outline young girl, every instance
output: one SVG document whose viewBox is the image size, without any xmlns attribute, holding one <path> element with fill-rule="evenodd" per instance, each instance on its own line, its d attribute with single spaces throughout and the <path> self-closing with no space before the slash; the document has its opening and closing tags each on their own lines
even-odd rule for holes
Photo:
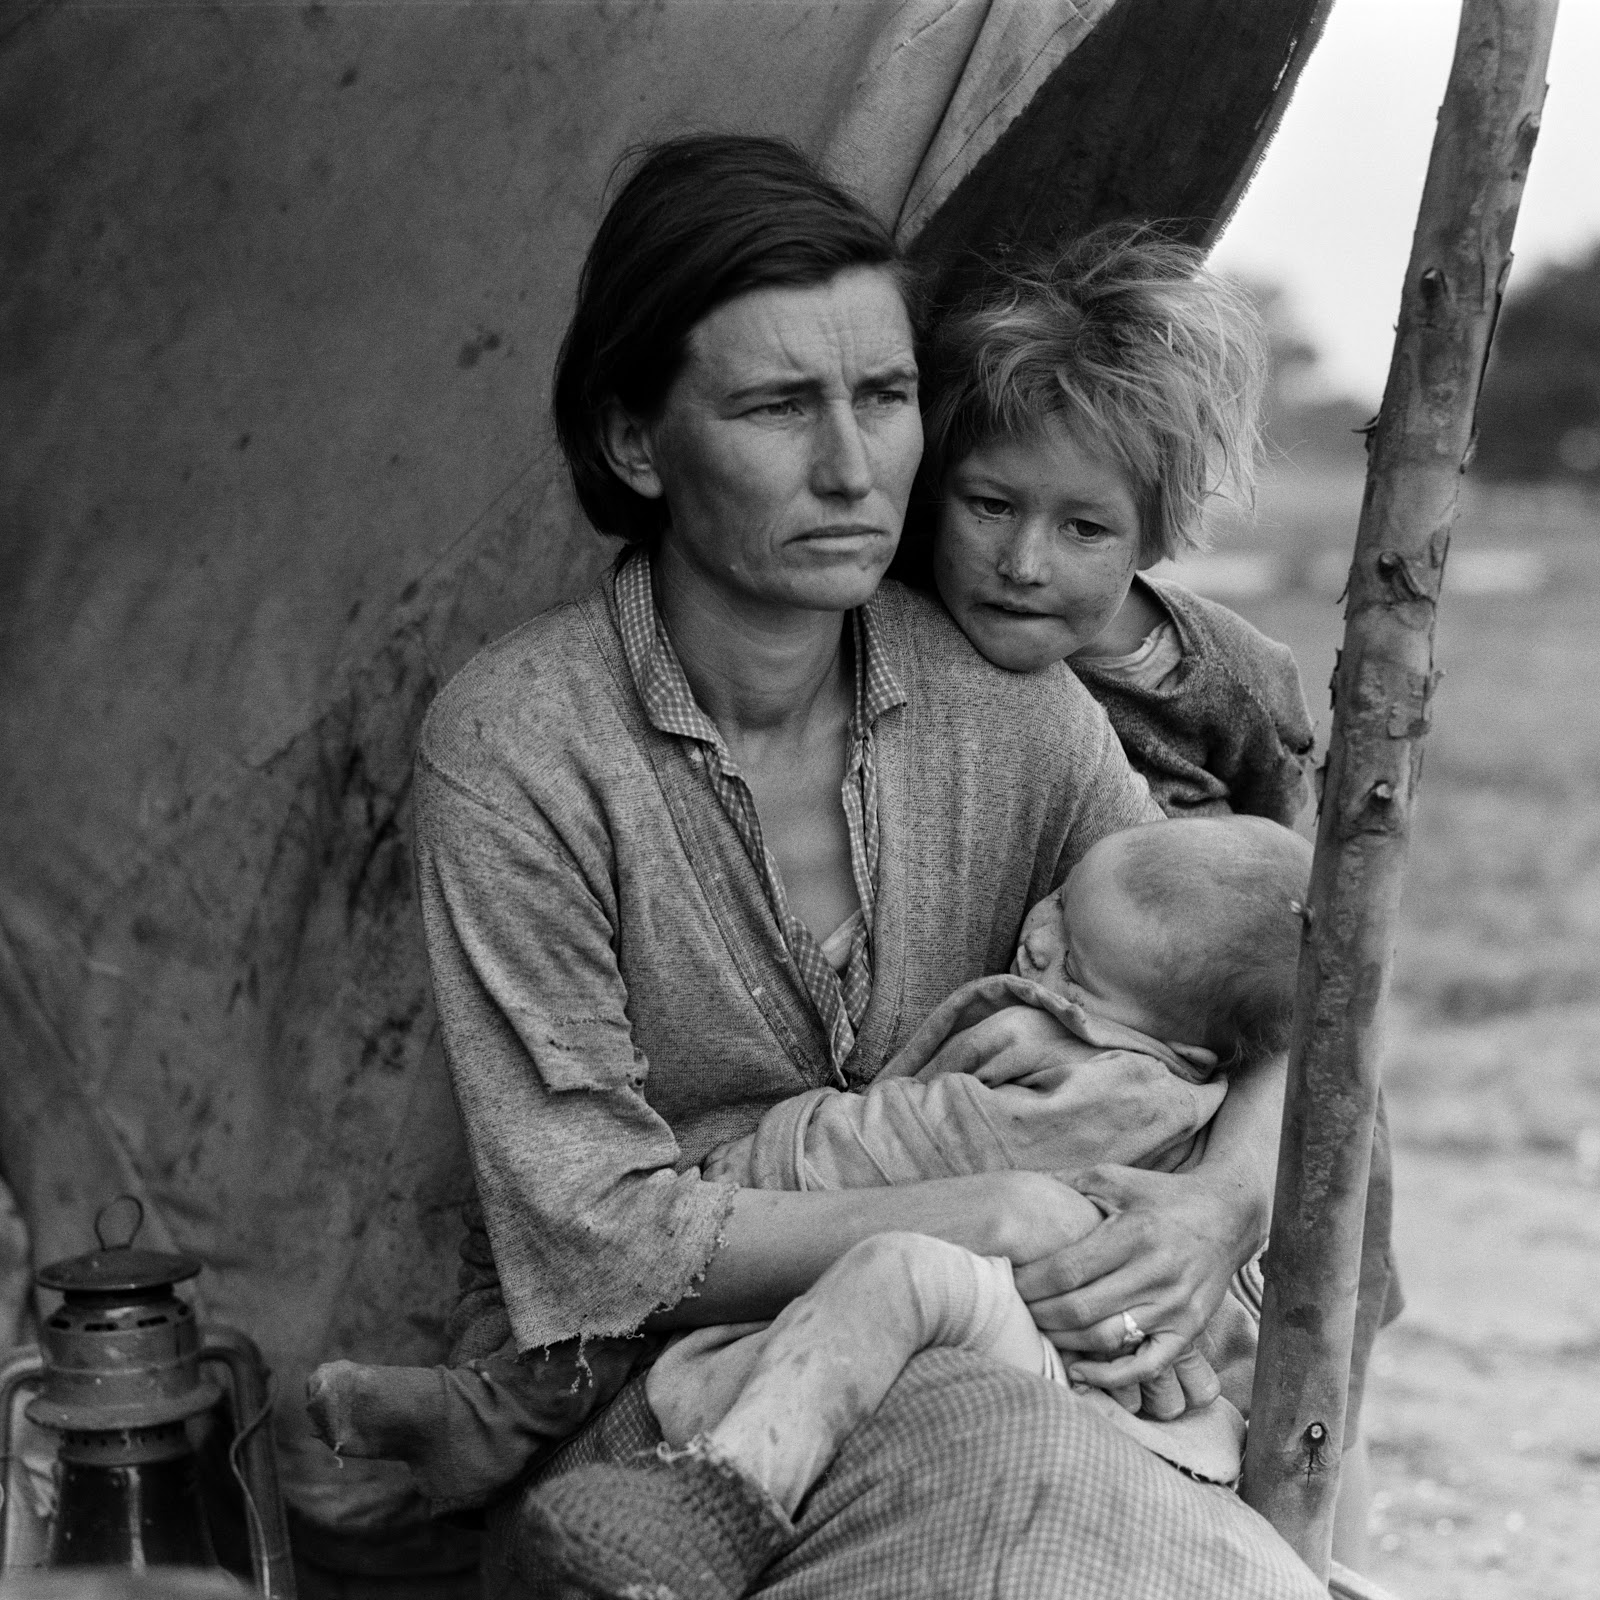
<svg viewBox="0 0 1600 1600">
<path fill-rule="evenodd" d="M 1312 729 L 1293 656 L 1224 606 L 1144 574 L 1160 560 L 1201 547 L 1203 503 L 1221 488 L 1249 497 L 1259 443 L 1258 413 L 1267 364 L 1260 318 L 1240 291 L 1202 269 L 1199 254 L 1143 227 L 1099 229 L 1055 257 L 1008 268 L 939 324 L 923 360 L 924 427 L 922 521 L 933 521 L 932 540 L 908 531 L 904 577 L 932 583 L 974 647 L 998 666 L 1029 673 L 1064 658 L 1108 713 L 1131 761 L 1169 815 L 1244 811 L 1292 825 L 1305 803 Z"/>
<path fill-rule="evenodd" d="M 995 665 L 1035 673 L 1063 659 L 1106 710 L 1131 762 L 1170 817 L 1236 811 L 1293 825 L 1306 804 L 1313 731 L 1293 655 L 1226 607 L 1147 573 L 1159 561 L 1202 547 L 1204 502 L 1220 490 L 1248 500 L 1260 446 L 1259 412 L 1266 372 L 1266 342 L 1259 316 L 1242 292 L 1204 269 L 1201 255 L 1146 226 L 1119 224 L 1096 230 L 1057 254 L 999 268 L 980 291 L 940 320 L 920 360 L 925 447 L 913 517 L 892 575 L 937 592 L 974 647 Z M 1391 1176 L 1386 1122 L 1380 1113 L 1369 1189 L 1336 1555 L 1359 1565 L 1365 1546 L 1365 1457 L 1356 1432 L 1372 1340 L 1404 1304 L 1390 1253 Z"/>
</svg>

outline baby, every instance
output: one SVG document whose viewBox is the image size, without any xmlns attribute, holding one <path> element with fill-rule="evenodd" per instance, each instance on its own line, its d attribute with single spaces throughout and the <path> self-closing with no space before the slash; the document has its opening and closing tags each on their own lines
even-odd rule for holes
<svg viewBox="0 0 1600 1600">
<path fill-rule="evenodd" d="M 1071 1177 L 1105 1161 L 1171 1171 L 1198 1160 L 1204 1128 L 1222 1101 L 1226 1073 L 1287 1048 L 1300 927 L 1290 906 L 1304 894 L 1310 851 L 1303 839 L 1259 818 L 1216 818 L 1134 828 L 1101 840 L 1024 922 L 1010 975 L 975 979 L 942 1002 L 865 1092 L 814 1089 L 771 1107 L 751 1134 L 711 1153 L 702 1167 L 707 1177 L 762 1188 L 856 1188 L 997 1170 L 1038 1170 Z"/>
<path fill-rule="evenodd" d="M 1032 673 L 1064 659 L 1106 710 L 1129 758 L 1169 816 L 1245 812 L 1293 825 L 1309 794 L 1304 771 L 1314 735 L 1292 654 L 1225 607 L 1147 572 L 1160 561 L 1202 547 L 1204 502 L 1222 487 L 1246 499 L 1253 483 L 1267 347 L 1259 316 L 1240 291 L 1202 269 L 1200 255 L 1145 228 L 1117 225 L 1096 231 L 1059 254 L 999 268 L 979 293 L 940 321 L 921 360 L 925 448 L 913 518 L 891 574 L 936 590 L 976 650 L 1004 669 Z"/>
<path fill-rule="evenodd" d="M 1310 848 L 1290 831 L 1259 819 L 1233 818 L 1148 825 L 1103 839 L 1025 922 L 1012 974 L 973 981 L 946 1000 L 864 1094 L 816 1090 L 771 1107 L 753 1133 L 708 1157 L 707 1175 L 758 1187 L 859 1187 L 1015 1168 L 1068 1178 L 1103 1160 L 1174 1170 L 1197 1157 L 1205 1126 L 1225 1094 L 1224 1071 L 1286 1045 Z M 676 1338 L 652 1369 L 646 1394 L 669 1447 L 705 1438 L 719 1461 L 732 1463 L 788 1514 L 852 1428 L 871 1411 L 910 1356 L 932 1344 L 960 1346 L 1063 1382 L 1062 1364 L 1012 1285 L 1010 1266 L 918 1235 L 891 1235 L 857 1246 L 768 1328 L 703 1329 Z M 313 1376 L 310 1409 L 325 1439 L 346 1454 L 407 1459 L 429 1499 L 451 1506 L 480 1501 L 517 1474 L 549 1435 L 529 1368 L 507 1354 L 465 1369 L 392 1369 L 333 1362 Z M 1115 1423 L 1187 1470 L 1224 1482 L 1236 1475 L 1242 1424 L 1227 1400 L 1169 1425 L 1130 1416 L 1110 1397 L 1093 1396 Z M 1206 1352 L 1220 1369 L 1253 1349 L 1253 1334 L 1232 1302 L 1211 1329 Z M 1099 1210 L 1083 1200 L 1083 1233 L 1100 1222 Z"/>
<path fill-rule="evenodd" d="M 863 1094 L 820 1089 L 771 1109 L 753 1134 L 713 1154 L 707 1174 L 768 1187 L 863 1186 L 1022 1166 L 1067 1179 L 1115 1142 L 1120 1162 L 1168 1167 L 1190 1159 L 1223 1090 L 1220 1073 L 1287 1046 L 1311 847 L 1284 828 L 1261 819 L 1235 818 L 1148 825 L 1103 839 L 1026 919 L 1011 976 L 978 980 L 956 991 Z M 886 1234 L 858 1244 L 768 1326 L 700 1329 L 675 1339 L 650 1371 L 645 1391 L 665 1442 L 652 1461 L 582 1467 L 554 1477 L 524 1504 L 524 1536 L 561 1570 L 605 1593 L 740 1594 L 782 1547 L 794 1512 L 849 1433 L 874 1411 L 911 1357 L 930 1347 L 959 1348 L 1065 1385 L 1063 1364 L 1016 1289 L 1010 1265 L 919 1234 Z M 1233 1393 L 1167 1422 L 1136 1416 L 1101 1391 L 1074 1384 L 1078 1400 L 1190 1475 L 1230 1485 L 1238 1477 L 1254 1335 L 1249 1314 L 1229 1300 L 1201 1342 L 1225 1371 L 1234 1355 Z M 1083 1201 L 1083 1233 L 1102 1220 L 1091 1202 Z M 743 1512 L 729 1533 L 730 1483 Z M 704 1580 L 708 1563 L 723 1574 L 720 1587 Z"/>
</svg>

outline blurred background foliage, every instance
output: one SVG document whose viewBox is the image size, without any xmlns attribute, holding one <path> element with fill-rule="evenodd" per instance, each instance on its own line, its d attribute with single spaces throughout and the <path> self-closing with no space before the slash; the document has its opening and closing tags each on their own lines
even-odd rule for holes
<svg viewBox="0 0 1600 1600">
<path fill-rule="evenodd" d="M 1513 278 L 1501 315 L 1479 408 L 1477 449 L 1469 471 L 1485 483 L 1552 483 L 1600 491 L 1600 244 L 1598 240 L 1586 254 L 1571 262 L 1546 265 L 1523 283 Z M 1370 407 L 1329 390 L 1321 371 L 1321 354 L 1298 320 L 1290 294 L 1278 283 L 1248 279 L 1245 285 L 1267 325 L 1272 366 L 1267 402 L 1267 431 L 1276 451 L 1300 464 L 1358 464 L 1363 458 L 1360 430 L 1370 419 Z"/>
<path fill-rule="evenodd" d="M 1598 242 L 1582 260 L 1546 267 L 1525 285 L 1513 285 L 1502 313 L 1479 412 L 1479 446 L 1473 470 L 1487 479 L 1505 481 L 1566 480 L 1600 489 L 1600 246 Z"/>
<path fill-rule="evenodd" d="M 1600 243 L 1577 260 L 1512 279 L 1480 408 L 1478 454 L 1463 483 L 1439 613 L 1436 656 L 1440 670 L 1398 935 L 1383 1072 L 1397 1146 L 1396 1243 L 1409 1309 L 1379 1343 L 1366 1413 L 1378 1492 L 1373 1511 L 1374 1575 L 1406 1600 L 1592 1600 L 1600 1567 L 1600 1271 L 1600 696 Z M 1268 455 L 1253 510 L 1217 507 L 1212 552 L 1176 572 L 1295 649 L 1325 755 L 1330 717 L 1327 687 L 1344 622 L 1341 600 L 1363 493 L 1369 405 L 1337 393 L 1285 290 L 1250 282 L 1272 346 Z"/>
</svg>

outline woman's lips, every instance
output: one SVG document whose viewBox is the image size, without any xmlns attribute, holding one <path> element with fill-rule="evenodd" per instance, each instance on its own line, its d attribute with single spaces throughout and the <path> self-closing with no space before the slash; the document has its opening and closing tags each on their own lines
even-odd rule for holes
<svg viewBox="0 0 1600 1600">
<path fill-rule="evenodd" d="M 818 527 L 808 530 L 798 537 L 805 540 L 824 540 L 858 538 L 882 538 L 893 537 L 885 529 L 872 525 L 852 525 Z"/>
</svg>

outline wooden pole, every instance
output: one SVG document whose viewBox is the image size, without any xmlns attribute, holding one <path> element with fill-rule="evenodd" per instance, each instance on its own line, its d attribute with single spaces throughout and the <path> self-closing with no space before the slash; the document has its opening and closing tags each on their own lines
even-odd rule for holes
<svg viewBox="0 0 1600 1600">
<path fill-rule="evenodd" d="M 1367 481 L 1349 580 L 1344 643 L 1334 674 L 1334 727 L 1323 779 L 1317 842 L 1303 941 L 1261 1334 L 1242 1490 L 1325 1582 L 1328 1576 L 1378 1079 L 1378 1018 L 1388 985 L 1405 859 L 1432 693 L 1435 614 L 1462 471 L 1470 452 L 1478 393 L 1510 260 L 1510 241 L 1539 121 L 1556 0 L 1464 0 L 1452 70 L 1439 118 L 1404 288 L 1393 359 L 1369 454 Z"/>
</svg>

